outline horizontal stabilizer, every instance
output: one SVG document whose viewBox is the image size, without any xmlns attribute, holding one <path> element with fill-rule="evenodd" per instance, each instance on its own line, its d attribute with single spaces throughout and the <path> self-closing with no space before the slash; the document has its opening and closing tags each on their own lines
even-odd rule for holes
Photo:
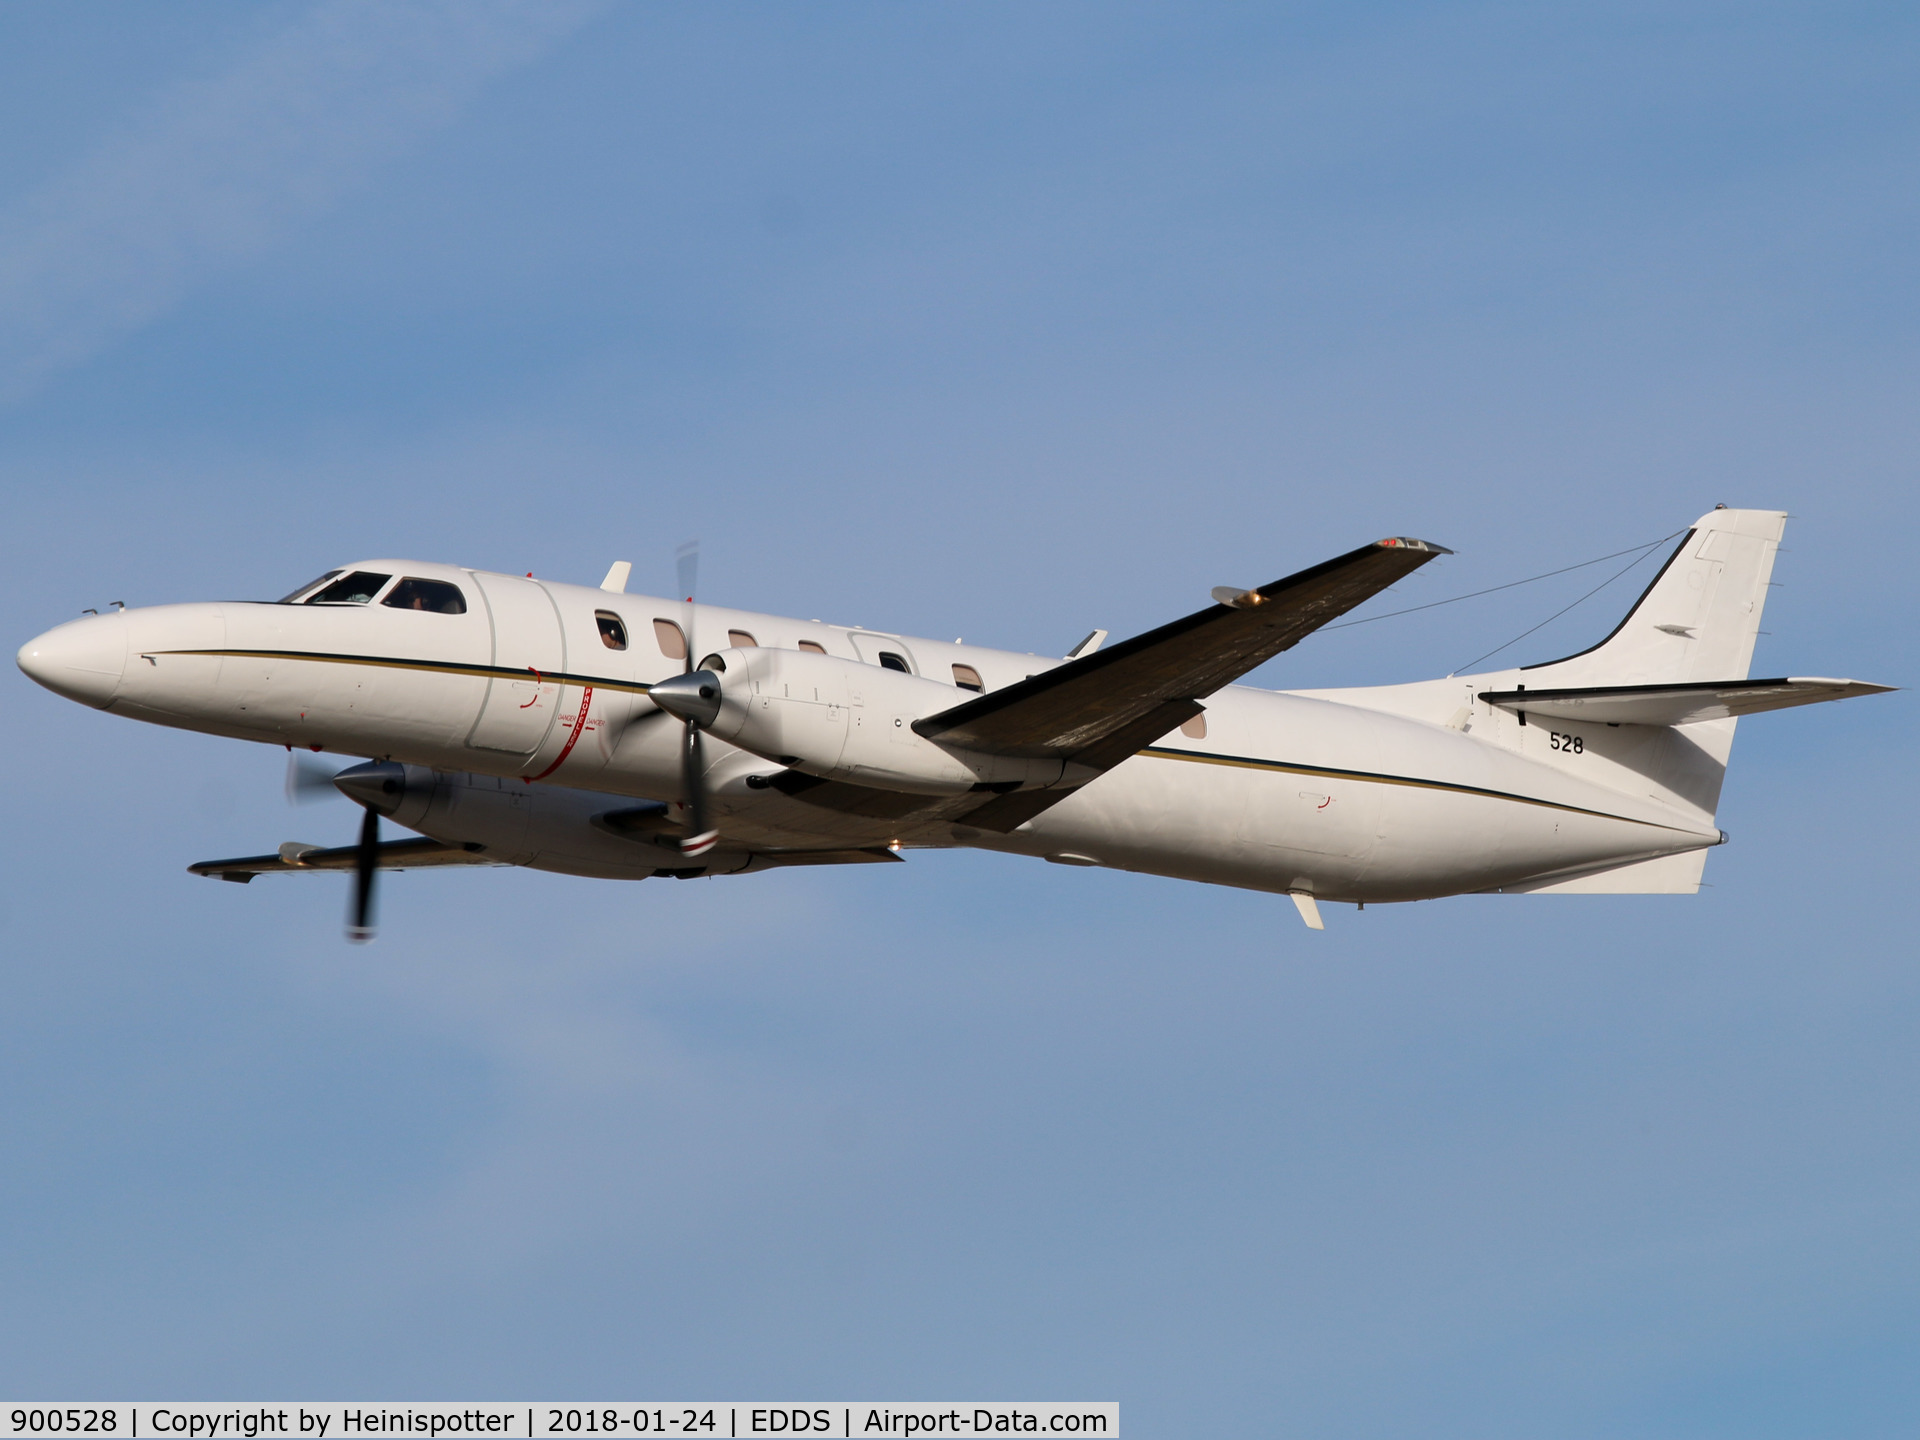
<svg viewBox="0 0 1920 1440">
<path fill-rule="evenodd" d="M 188 867 L 190 873 L 244 883 L 258 874 L 322 871 L 352 872 L 357 866 L 358 846 L 324 848 L 290 843 L 275 854 L 195 863 Z M 378 868 L 396 870 L 453 865 L 498 865 L 477 850 L 424 837 L 379 844 Z"/>
<path fill-rule="evenodd" d="M 1568 721 L 1656 726 L 1677 726 L 1877 693 L 1886 693 L 1898 688 L 1847 679 L 1802 677 L 1651 685 L 1481 691 L 1479 699 L 1509 711 Z"/>
</svg>

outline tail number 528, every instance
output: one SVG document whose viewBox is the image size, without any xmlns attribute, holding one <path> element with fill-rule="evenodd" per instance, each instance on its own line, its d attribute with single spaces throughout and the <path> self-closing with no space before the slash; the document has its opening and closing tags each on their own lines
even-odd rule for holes
<svg viewBox="0 0 1920 1440">
<path fill-rule="evenodd" d="M 1578 754 L 1584 753 L 1584 741 L 1582 736 L 1550 732 L 1550 749 Z"/>
</svg>

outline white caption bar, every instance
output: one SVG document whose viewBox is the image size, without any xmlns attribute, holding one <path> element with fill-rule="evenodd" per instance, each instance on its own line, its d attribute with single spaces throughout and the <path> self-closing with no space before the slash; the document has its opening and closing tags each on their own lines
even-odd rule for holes
<svg viewBox="0 0 1920 1440">
<path fill-rule="evenodd" d="M 625 1440 L 666 1435 L 716 1437 L 774 1436 L 806 1438 L 1040 1435 L 1117 1437 L 1118 1403 L 899 1402 L 767 1403 L 722 1402 L 358 1403 L 0 1402 L 0 1437 L 59 1437 L 63 1440 L 263 1440 L 266 1436 L 311 1440 L 370 1440 L 374 1437 L 510 1437 L 514 1440 Z"/>
</svg>

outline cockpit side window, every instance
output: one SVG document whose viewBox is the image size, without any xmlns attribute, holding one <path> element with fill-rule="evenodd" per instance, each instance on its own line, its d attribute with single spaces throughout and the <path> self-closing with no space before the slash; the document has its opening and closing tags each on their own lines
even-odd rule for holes
<svg viewBox="0 0 1920 1440">
<path fill-rule="evenodd" d="M 367 605 L 391 577 L 384 574 L 357 571 L 332 582 L 310 596 L 302 603 L 308 605 Z"/>
<path fill-rule="evenodd" d="M 342 574 L 341 569 L 334 569 L 296 589 L 274 603 L 281 604 L 292 604 L 309 591 Z"/>
<path fill-rule="evenodd" d="M 602 610 L 595 612 L 596 623 L 603 645 L 612 650 L 623 651 L 628 645 L 626 629 L 620 617 L 612 612 Z"/>
<path fill-rule="evenodd" d="M 459 588 L 451 583 L 405 576 L 393 588 L 381 603 L 385 606 L 401 609 L 425 611 L 446 614 L 466 614 L 464 598 Z"/>
</svg>

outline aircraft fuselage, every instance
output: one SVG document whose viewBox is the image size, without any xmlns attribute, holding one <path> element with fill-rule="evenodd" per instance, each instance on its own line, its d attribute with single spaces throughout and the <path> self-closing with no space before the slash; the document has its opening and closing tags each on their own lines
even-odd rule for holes
<svg viewBox="0 0 1920 1440">
<path fill-rule="evenodd" d="M 649 686 L 683 671 L 681 602 L 410 561 L 368 561 L 353 569 L 444 582 L 464 593 L 464 614 L 369 604 L 205 603 L 134 609 L 59 626 L 22 651 L 22 666 L 59 693 L 120 715 L 239 739 L 403 762 L 415 803 L 394 818 L 435 838 L 486 844 L 490 858 L 577 873 L 637 877 L 674 869 L 658 848 L 593 823 L 619 797 L 672 804 L 682 800 L 680 726 L 646 698 Z M 1174 731 L 1007 834 L 952 822 L 901 828 L 879 816 L 839 813 L 769 787 L 776 760 L 713 741 L 707 770 L 726 836 L 742 845 L 794 849 L 847 845 L 972 846 L 1234 886 L 1359 902 L 1413 899 L 1507 886 L 1533 877 L 1692 851 L 1720 842 L 1710 811 L 1655 786 L 1621 789 L 1613 759 L 1635 738 L 1607 725 L 1529 725 L 1473 697 L 1486 678 L 1429 683 L 1415 703 L 1392 691 L 1308 695 L 1232 686 L 1209 696 L 1201 721 Z M 699 651 L 808 650 L 936 683 L 958 704 L 974 682 L 989 692 L 1062 663 L 1029 655 L 700 605 L 693 630 Z M 913 741 L 908 714 L 877 684 L 841 698 L 835 722 Z"/>
</svg>

